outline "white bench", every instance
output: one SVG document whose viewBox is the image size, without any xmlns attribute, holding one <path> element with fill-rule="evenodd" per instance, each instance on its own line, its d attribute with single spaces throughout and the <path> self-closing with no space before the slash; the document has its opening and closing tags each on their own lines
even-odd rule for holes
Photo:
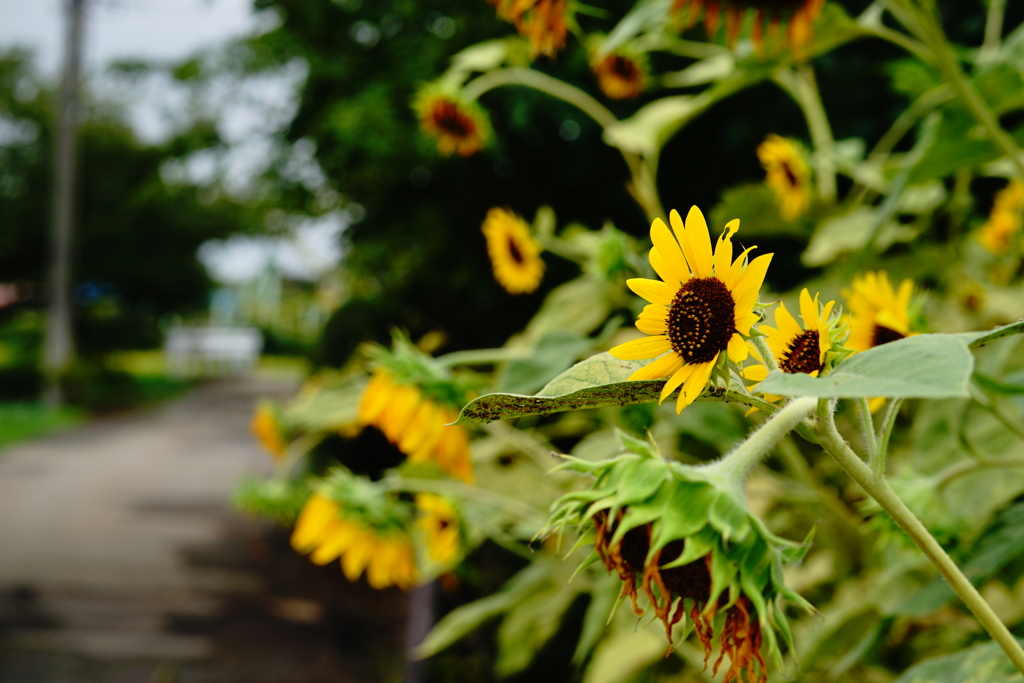
<svg viewBox="0 0 1024 683">
<path fill-rule="evenodd" d="M 164 349 L 168 374 L 175 377 L 196 376 L 241 375 L 250 373 L 256 366 L 264 342 L 259 329 L 247 327 L 187 327 L 178 325 L 170 328 L 165 338 Z"/>
</svg>

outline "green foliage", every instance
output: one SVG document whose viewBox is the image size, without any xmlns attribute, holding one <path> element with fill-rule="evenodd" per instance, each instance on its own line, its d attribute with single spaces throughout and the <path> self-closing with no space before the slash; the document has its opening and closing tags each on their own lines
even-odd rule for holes
<svg viewBox="0 0 1024 683">
<path fill-rule="evenodd" d="M 960 652 L 931 659 L 912 667 L 897 679 L 896 683 L 1009 683 L 1024 680 L 1022 676 L 1007 659 L 1004 654 L 995 643 L 979 644 Z"/>
</svg>

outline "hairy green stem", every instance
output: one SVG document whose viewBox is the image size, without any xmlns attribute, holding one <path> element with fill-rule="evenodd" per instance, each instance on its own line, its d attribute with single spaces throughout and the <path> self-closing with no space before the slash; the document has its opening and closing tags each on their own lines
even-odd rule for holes
<svg viewBox="0 0 1024 683">
<path fill-rule="evenodd" d="M 871 463 L 873 469 L 877 470 L 875 463 L 878 457 L 878 447 L 869 402 L 867 398 L 859 398 L 857 401 L 857 411 L 859 419 L 869 463 Z"/>
<path fill-rule="evenodd" d="M 767 343 L 766 338 L 762 336 L 755 336 L 751 338 L 766 367 L 771 371 L 778 370 L 778 365 L 770 348 Z"/>
<path fill-rule="evenodd" d="M 778 443 L 814 412 L 817 402 L 814 397 L 800 397 L 792 401 L 775 414 L 735 449 L 720 459 L 701 469 L 714 481 L 730 489 L 742 500 L 742 484 L 749 470 L 775 448 Z"/>
<path fill-rule="evenodd" d="M 1024 673 L 1024 650 L 980 594 L 921 522 L 895 493 L 884 477 L 878 475 L 856 455 L 836 429 L 834 420 L 830 417 L 819 424 L 819 443 L 837 462 L 893 519 L 922 551 L 984 628 L 1000 646 L 1018 670 Z"/>
<path fill-rule="evenodd" d="M 889 443 L 899 409 L 903 402 L 903 398 L 894 398 L 889 401 L 878 432 L 877 451 L 877 456 L 875 472 L 879 476 L 884 476 L 885 472 L 887 453 Z"/>
</svg>

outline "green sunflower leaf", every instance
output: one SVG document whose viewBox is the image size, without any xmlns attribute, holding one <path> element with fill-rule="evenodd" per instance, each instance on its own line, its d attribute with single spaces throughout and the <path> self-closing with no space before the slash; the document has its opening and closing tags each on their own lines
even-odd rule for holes
<svg viewBox="0 0 1024 683">
<path fill-rule="evenodd" d="M 967 342 L 971 348 L 978 348 L 1004 337 L 1019 334 L 1024 334 L 1024 319 L 1017 322 L 990 330 L 985 331 L 969 332 L 952 335 Z"/>
<path fill-rule="evenodd" d="M 665 380 L 628 381 L 629 376 L 645 363 L 620 360 L 605 352 L 581 361 L 551 381 L 535 397 L 504 393 L 487 394 L 472 401 L 463 408 L 456 425 L 475 424 L 535 415 L 546 415 L 566 411 L 658 402 Z M 743 394 L 715 387 L 707 390 L 696 400 L 715 400 L 748 403 L 750 399 Z"/>
<path fill-rule="evenodd" d="M 970 341 L 961 335 L 924 334 L 881 345 L 854 355 L 840 363 L 829 376 L 818 378 L 805 374 L 790 374 L 774 371 L 758 387 L 757 392 L 787 396 L 811 396 L 827 398 L 892 397 L 915 398 L 948 398 L 969 397 L 968 386 L 973 371 L 974 361 L 969 349 Z"/>
<path fill-rule="evenodd" d="M 1018 683 L 1024 679 L 996 642 L 989 642 L 968 648 L 957 653 L 933 658 L 909 668 L 894 683 Z"/>
</svg>

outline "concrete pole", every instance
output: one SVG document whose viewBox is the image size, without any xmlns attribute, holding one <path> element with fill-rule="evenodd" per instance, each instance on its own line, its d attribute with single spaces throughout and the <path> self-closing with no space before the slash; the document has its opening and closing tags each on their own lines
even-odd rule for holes
<svg viewBox="0 0 1024 683">
<path fill-rule="evenodd" d="M 61 376 L 69 367 L 74 351 L 72 324 L 71 279 L 71 260 L 75 202 L 76 149 L 75 143 L 78 114 L 78 94 L 81 66 L 85 0 L 65 0 L 66 24 L 65 54 L 62 85 L 58 102 L 57 129 L 54 162 L 54 199 L 52 223 L 49 289 L 50 301 L 44 346 L 43 361 L 46 384 L 44 403 L 51 407 L 59 407 L 63 401 Z"/>
</svg>

